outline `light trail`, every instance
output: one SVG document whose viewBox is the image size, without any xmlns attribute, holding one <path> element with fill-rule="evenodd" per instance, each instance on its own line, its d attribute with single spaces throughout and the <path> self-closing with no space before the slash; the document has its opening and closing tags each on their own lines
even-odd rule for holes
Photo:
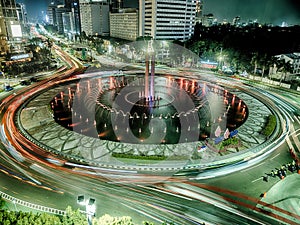
<svg viewBox="0 0 300 225">
<path fill-rule="evenodd" d="M 175 192 L 180 193 L 180 195 L 185 195 L 197 200 L 206 202 L 207 203 L 215 206 L 229 212 L 245 218 L 249 220 L 258 224 L 263 224 L 261 225 L 265 224 L 253 218 L 237 210 L 236 209 L 224 204 L 219 201 L 214 200 L 204 195 L 199 194 L 199 192 L 194 192 L 187 189 L 180 188 L 175 186 L 168 186 L 169 189 L 174 191 Z"/>
</svg>

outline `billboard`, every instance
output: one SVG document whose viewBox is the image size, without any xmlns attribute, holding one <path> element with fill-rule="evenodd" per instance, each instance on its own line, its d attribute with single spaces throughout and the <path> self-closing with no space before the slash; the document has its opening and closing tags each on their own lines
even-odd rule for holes
<svg viewBox="0 0 300 225">
<path fill-rule="evenodd" d="M 21 25 L 17 24 L 18 25 L 11 25 L 12 38 L 13 37 L 22 37 L 22 32 Z"/>
<path fill-rule="evenodd" d="M 200 62 L 201 68 L 210 69 L 216 69 L 218 67 L 218 63 L 216 62 L 204 61 L 202 61 Z"/>
</svg>

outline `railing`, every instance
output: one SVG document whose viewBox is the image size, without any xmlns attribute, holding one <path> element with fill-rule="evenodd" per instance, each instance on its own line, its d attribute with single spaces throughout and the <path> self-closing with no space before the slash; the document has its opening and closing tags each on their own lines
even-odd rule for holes
<svg viewBox="0 0 300 225">
<path fill-rule="evenodd" d="M 65 210 L 61 210 L 44 206 L 36 204 L 35 204 L 25 201 L 19 199 L 9 195 L 5 193 L 0 191 L 0 196 L 4 199 L 12 202 L 15 204 L 16 204 L 30 208 L 35 210 L 42 211 L 46 213 L 49 213 L 64 216 L 62 215 L 66 215 L 66 211 Z"/>
</svg>

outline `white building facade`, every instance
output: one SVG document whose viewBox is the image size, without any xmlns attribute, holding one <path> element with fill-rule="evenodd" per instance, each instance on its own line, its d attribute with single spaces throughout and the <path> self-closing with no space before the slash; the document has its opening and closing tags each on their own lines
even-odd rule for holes
<svg viewBox="0 0 300 225">
<path fill-rule="evenodd" d="M 284 74 L 284 79 L 287 81 L 291 81 L 296 80 L 300 82 L 300 54 L 299 52 L 296 52 L 292 53 L 277 55 L 274 57 L 279 61 L 283 61 L 290 64 L 290 71 L 286 73 L 281 70 L 283 69 L 279 67 L 274 64 L 274 66 L 270 68 L 270 74 L 272 77 L 281 78 Z"/>
<path fill-rule="evenodd" d="M 184 41 L 190 38 L 193 33 L 196 14 L 197 0 L 139 0 L 139 6 L 140 12 L 139 17 L 140 25 L 139 32 L 139 36 L 151 36 L 157 40 L 179 40 Z"/>
<path fill-rule="evenodd" d="M 108 35 L 109 33 L 109 5 L 108 1 L 104 0 L 81 0 L 79 1 L 80 7 L 80 8 L 81 31 L 86 33 L 86 35 L 97 35 L 95 34 L 104 35 Z"/>
</svg>

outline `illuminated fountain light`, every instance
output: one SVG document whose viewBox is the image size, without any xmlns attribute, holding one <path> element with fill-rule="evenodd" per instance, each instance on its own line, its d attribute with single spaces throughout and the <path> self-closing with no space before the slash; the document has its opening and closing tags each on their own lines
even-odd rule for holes
<svg viewBox="0 0 300 225">
<path fill-rule="evenodd" d="M 240 98 L 238 105 L 238 112 L 241 107 L 242 100 Z"/>
<path fill-rule="evenodd" d="M 231 104 L 234 105 L 235 103 L 235 96 L 234 94 L 232 100 Z"/>
<path fill-rule="evenodd" d="M 242 113 L 245 114 L 245 108 L 247 107 L 243 106 Z"/>
</svg>

